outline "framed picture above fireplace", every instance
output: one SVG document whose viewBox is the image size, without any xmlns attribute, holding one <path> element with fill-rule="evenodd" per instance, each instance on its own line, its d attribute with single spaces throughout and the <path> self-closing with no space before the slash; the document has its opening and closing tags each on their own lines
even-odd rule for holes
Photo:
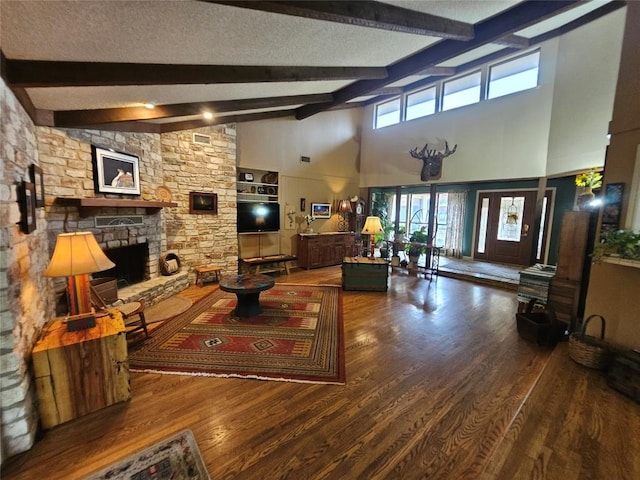
<svg viewBox="0 0 640 480">
<path fill-rule="evenodd" d="M 93 161 L 95 190 L 98 193 L 115 193 L 131 195 L 141 195 L 139 172 L 139 158 L 136 156 L 99 147 L 92 146 L 92 157 Z"/>
</svg>

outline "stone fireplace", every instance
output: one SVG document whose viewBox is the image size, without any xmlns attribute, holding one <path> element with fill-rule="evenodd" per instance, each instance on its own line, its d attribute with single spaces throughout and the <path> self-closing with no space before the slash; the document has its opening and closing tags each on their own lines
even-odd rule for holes
<svg viewBox="0 0 640 480">
<path fill-rule="evenodd" d="M 104 252 L 109 259 L 117 265 L 113 268 L 102 272 L 98 272 L 92 275 L 93 278 L 115 278 L 119 289 L 142 282 L 149 279 L 148 267 L 149 257 L 149 246 L 147 242 L 135 244 L 109 249 Z"/>
</svg>

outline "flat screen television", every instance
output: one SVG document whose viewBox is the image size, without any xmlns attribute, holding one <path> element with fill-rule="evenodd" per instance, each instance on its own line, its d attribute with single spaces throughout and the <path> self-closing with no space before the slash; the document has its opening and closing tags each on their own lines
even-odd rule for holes
<svg viewBox="0 0 640 480">
<path fill-rule="evenodd" d="M 238 202 L 237 207 L 237 229 L 238 233 L 274 232 L 280 230 L 280 208 L 278 203 Z"/>
</svg>

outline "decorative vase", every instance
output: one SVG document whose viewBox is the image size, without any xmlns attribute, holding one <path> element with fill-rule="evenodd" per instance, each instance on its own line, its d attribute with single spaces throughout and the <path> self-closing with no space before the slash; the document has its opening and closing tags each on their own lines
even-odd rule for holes
<svg viewBox="0 0 640 480">
<path fill-rule="evenodd" d="M 580 211 L 586 211 L 592 209 L 591 203 L 595 196 L 593 192 L 591 187 L 584 187 L 584 192 L 578 196 L 577 201 L 577 206 Z"/>
<path fill-rule="evenodd" d="M 307 226 L 306 232 L 304 232 L 310 234 L 314 233 L 314 232 L 311 226 Z"/>
</svg>

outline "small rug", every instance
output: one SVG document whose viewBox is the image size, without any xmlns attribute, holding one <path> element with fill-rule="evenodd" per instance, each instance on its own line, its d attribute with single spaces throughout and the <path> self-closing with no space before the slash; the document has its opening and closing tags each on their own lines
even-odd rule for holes
<svg viewBox="0 0 640 480">
<path fill-rule="evenodd" d="M 193 434 L 190 430 L 183 430 L 175 435 L 130 456 L 86 478 L 85 480 L 200 480 L 211 480 L 209 476 L 203 462 Z"/>
<path fill-rule="evenodd" d="M 344 348 L 341 288 L 333 286 L 316 286 L 278 284 L 260 294 L 261 314 L 253 317 L 242 319 L 231 314 L 236 304 L 236 295 L 216 290 L 184 313 L 156 328 L 151 338 L 131 348 L 129 358 L 130 370 L 160 373 L 246 378 L 314 383 L 345 384 Z"/>
<path fill-rule="evenodd" d="M 174 296 L 162 301 L 150 307 L 145 310 L 145 318 L 147 323 L 155 323 L 163 321 L 178 315 L 188 310 L 193 305 L 193 301 L 180 295 L 176 295 Z"/>
</svg>

